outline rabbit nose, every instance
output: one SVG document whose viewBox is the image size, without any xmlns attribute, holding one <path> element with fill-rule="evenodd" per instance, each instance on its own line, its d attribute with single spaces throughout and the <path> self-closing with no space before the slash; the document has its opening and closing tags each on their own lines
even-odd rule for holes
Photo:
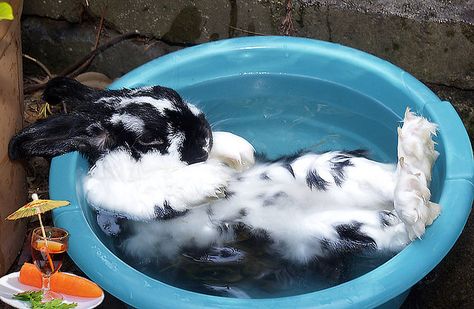
<svg viewBox="0 0 474 309">
<path fill-rule="evenodd" d="M 208 157 L 208 153 L 203 153 L 201 156 L 193 158 L 187 161 L 188 164 L 192 164 L 201 162 L 206 161 Z"/>
</svg>

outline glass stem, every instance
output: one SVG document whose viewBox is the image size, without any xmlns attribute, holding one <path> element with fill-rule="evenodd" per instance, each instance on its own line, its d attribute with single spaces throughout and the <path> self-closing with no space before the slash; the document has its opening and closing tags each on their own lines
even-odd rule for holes
<svg viewBox="0 0 474 309">
<path fill-rule="evenodd" d="M 42 275 L 42 286 L 43 294 L 47 294 L 45 293 L 49 292 L 50 288 L 50 276 L 48 276 Z"/>
</svg>

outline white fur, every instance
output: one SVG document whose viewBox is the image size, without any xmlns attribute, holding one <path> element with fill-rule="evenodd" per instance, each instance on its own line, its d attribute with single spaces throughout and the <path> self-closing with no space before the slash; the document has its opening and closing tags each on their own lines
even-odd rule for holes
<svg viewBox="0 0 474 309">
<path fill-rule="evenodd" d="M 200 116 L 198 115 L 202 114 L 202 111 L 193 104 L 192 104 L 188 102 L 185 103 L 188 105 L 188 106 L 190 110 L 195 116 Z"/>
<path fill-rule="evenodd" d="M 167 150 L 170 156 L 174 156 L 177 160 L 181 160 L 180 153 L 180 148 L 182 147 L 185 137 L 183 133 L 181 132 L 173 132 L 173 129 L 171 125 L 168 126 L 168 131 L 170 132 L 169 137 L 170 144 Z"/>
<path fill-rule="evenodd" d="M 434 148 L 434 143 L 431 135 L 435 135 L 437 128 L 435 124 L 429 122 L 424 118 L 415 116 L 407 107 L 402 128 L 398 128 L 398 149 L 399 163 L 397 167 L 397 181 L 395 192 L 394 207 L 402 221 L 405 223 L 410 239 L 421 238 L 425 231 L 425 226 L 430 225 L 440 213 L 441 209 L 438 204 L 430 202 L 431 194 L 429 188 L 432 167 L 439 154 Z"/>
<path fill-rule="evenodd" d="M 119 109 L 125 107 L 130 104 L 140 104 L 147 103 L 153 106 L 162 114 L 165 110 L 176 110 L 176 108 L 173 103 L 173 102 L 167 99 L 157 99 L 152 97 L 148 95 L 144 95 L 142 96 L 120 97 L 116 96 L 112 97 L 104 97 L 96 102 L 100 104 L 104 103 L 113 104 Z M 143 88 L 138 90 L 136 93 L 142 92 Z M 132 90 L 132 94 L 134 94 Z"/>
<path fill-rule="evenodd" d="M 144 127 L 144 121 L 136 116 L 135 116 L 125 113 L 121 114 L 113 114 L 111 118 L 110 117 L 110 122 L 114 124 L 122 123 L 124 127 L 128 130 L 129 130 L 138 134 L 142 134 Z"/>
<path fill-rule="evenodd" d="M 395 251 L 401 249 L 409 242 L 404 225 L 399 220 L 392 226 L 382 229 L 378 210 L 388 208 L 384 190 L 376 190 L 377 183 L 381 185 L 381 179 L 374 178 L 386 172 L 388 182 L 382 185 L 394 186 L 393 170 L 374 162 L 374 174 L 371 168 L 365 170 L 367 176 L 359 178 L 360 182 L 348 180 L 347 185 L 340 188 L 332 183 L 327 191 L 310 190 L 295 170 L 296 180 L 280 164 L 259 165 L 239 175 L 241 180 L 231 180 L 226 188 L 239 198 L 222 199 L 202 207 L 197 207 L 184 216 L 172 220 L 153 223 L 138 223 L 134 225 L 135 234 L 123 244 L 123 249 L 130 255 L 140 258 L 154 259 L 171 258 L 176 255 L 183 246 L 190 245 L 200 248 L 205 248 L 211 244 L 221 245 L 234 240 L 233 224 L 239 222 L 255 231 L 264 231 L 273 241 L 272 248 L 282 257 L 297 263 L 305 263 L 314 258 L 325 254 L 325 249 L 321 246 L 324 240 L 336 241 L 338 236 L 334 229 L 335 225 L 355 221 L 363 223 L 362 231 L 367 233 L 376 241 L 378 249 Z M 322 164 L 331 157 L 328 153 L 323 155 L 308 155 L 294 162 L 295 166 L 306 164 Z M 352 169 L 360 171 L 358 164 L 370 166 L 369 160 L 358 157 Z M 285 195 L 275 199 L 273 205 L 263 206 L 262 202 L 278 194 L 285 191 Z M 264 171 L 272 180 L 272 182 L 258 177 Z M 218 226 L 227 223 L 227 231 L 221 234 Z M 363 194 L 359 188 L 365 187 L 373 191 L 369 194 Z M 240 217 L 241 210 L 246 211 L 246 216 Z"/>
<path fill-rule="evenodd" d="M 233 171 L 222 163 L 223 162 L 232 162 L 232 166 L 240 170 L 254 164 L 253 148 L 247 141 L 230 133 L 222 132 L 217 132 L 214 137 L 217 138 L 209 159 L 205 162 L 189 165 L 179 160 L 177 148 L 182 141 L 181 136 L 173 136 L 168 156 L 155 152 L 143 154 L 139 161 L 134 160 L 126 150 L 113 151 L 97 161 L 88 174 L 84 182 L 86 197 L 92 206 L 121 214 L 137 220 L 152 220 L 155 216 L 155 206 L 162 207 L 166 200 L 174 209 L 180 211 L 199 205 L 209 200 L 221 197 Z M 234 142 L 231 144 L 224 141 L 223 136 Z M 224 159 L 229 153 L 231 157 L 228 159 Z M 223 158 L 220 162 L 213 158 Z M 235 166 L 240 163 L 241 168 Z M 225 149 L 226 153 L 219 151 Z M 222 147 L 221 142 L 227 147 Z"/>
<path fill-rule="evenodd" d="M 242 171 L 251 167 L 255 164 L 255 160 L 254 156 L 255 150 L 249 142 L 238 136 L 228 132 L 217 132 L 213 132 L 213 146 L 209 154 L 209 158 L 215 159 L 223 162 L 238 171 Z"/>
<path fill-rule="evenodd" d="M 436 124 L 430 122 L 426 119 L 422 117 L 418 117 L 412 113 L 411 113 L 409 108 L 407 108 L 405 114 L 402 128 L 398 128 L 398 158 L 404 158 L 406 164 L 412 167 L 412 169 L 416 169 L 423 173 L 428 183 L 431 181 L 431 175 L 432 167 L 439 154 L 434 148 L 435 144 L 431 136 L 436 135 L 437 129 Z"/>
<path fill-rule="evenodd" d="M 346 159 L 338 152 L 303 155 L 290 163 L 291 170 L 282 163 L 258 164 L 244 171 L 244 167 L 253 164 L 253 148 L 244 140 L 224 132 L 214 132 L 214 146 L 208 161 L 191 165 L 178 161 L 172 156 L 165 156 L 153 153 L 144 155 L 139 162 L 134 161 L 127 152 L 119 151 L 112 152 L 97 162 L 84 183 L 87 198 L 92 205 L 142 220 L 154 219 L 156 206 L 160 207 L 166 200 L 176 211 L 189 210 L 185 215 L 173 219 L 146 223 L 134 222 L 132 235 L 121 245 L 126 254 L 149 260 L 164 258 L 172 259 L 183 247 L 190 246 L 205 248 L 211 245 L 221 245 L 234 240 L 234 226 L 244 224 L 254 234 L 262 234 L 271 239 L 271 246 L 276 253 L 289 260 L 302 263 L 326 254 L 332 247 L 337 248 L 341 241 L 337 226 L 360 224 L 359 231 L 372 239 L 378 250 L 399 251 L 415 237 L 421 237 L 427 224 L 431 224 L 439 213 L 439 205 L 429 202 L 430 194 L 428 187 L 432 165 L 436 157 L 431 139 L 433 125 L 420 117 L 407 113 L 399 141 L 399 152 L 404 155 L 397 166 L 375 162 L 362 157 L 350 157 L 350 163 L 344 169 L 344 181 L 337 183 L 331 169 L 334 164 Z M 307 175 L 315 169 L 325 185 L 323 190 L 308 185 Z M 235 163 L 241 172 L 234 171 Z"/>
<path fill-rule="evenodd" d="M 191 165 L 187 165 L 172 156 L 155 153 L 145 153 L 139 161 L 135 161 L 126 150 L 117 150 L 111 152 L 102 159 L 98 160 L 85 179 L 84 184 L 87 199 L 93 207 L 105 209 L 138 220 L 150 220 L 155 218 L 155 207 L 163 207 L 165 201 L 171 204 L 175 210 L 182 211 L 193 205 L 198 205 L 204 202 L 209 198 L 217 198 L 229 178 L 229 169 L 219 167 L 220 163 L 209 161 Z"/>
</svg>

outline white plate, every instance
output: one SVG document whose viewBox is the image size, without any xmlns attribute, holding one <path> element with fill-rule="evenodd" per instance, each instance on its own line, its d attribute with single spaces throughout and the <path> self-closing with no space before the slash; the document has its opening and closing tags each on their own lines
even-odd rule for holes
<svg viewBox="0 0 474 309">
<path fill-rule="evenodd" d="M 4 302 L 16 308 L 21 308 L 30 309 L 29 302 L 20 301 L 12 299 L 12 295 L 21 292 L 34 290 L 38 290 L 37 288 L 22 284 L 18 280 L 19 276 L 19 272 L 15 272 L 4 276 L 0 279 L 0 299 Z M 77 309 L 83 309 L 94 308 L 100 304 L 101 304 L 104 298 L 104 293 L 101 297 L 95 298 L 88 298 L 76 297 L 64 294 L 60 294 L 64 296 L 63 297 L 65 303 L 72 303 L 74 302 L 78 304 Z"/>
</svg>

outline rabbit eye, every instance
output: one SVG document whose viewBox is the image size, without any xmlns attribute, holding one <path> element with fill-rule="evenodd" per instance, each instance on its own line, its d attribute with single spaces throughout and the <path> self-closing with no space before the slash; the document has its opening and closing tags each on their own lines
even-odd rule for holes
<svg viewBox="0 0 474 309">
<path fill-rule="evenodd" d="M 139 143 L 144 146 L 156 146 L 161 145 L 164 143 L 162 139 L 156 138 L 152 136 L 148 135 L 143 135 L 145 136 L 141 136 L 138 140 Z"/>
</svg>

